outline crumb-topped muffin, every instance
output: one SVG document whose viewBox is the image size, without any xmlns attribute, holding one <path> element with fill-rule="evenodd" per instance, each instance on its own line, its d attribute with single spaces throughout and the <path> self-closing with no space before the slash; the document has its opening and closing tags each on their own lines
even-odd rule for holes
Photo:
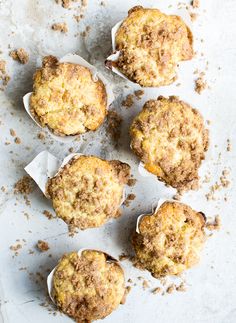
<svg viewBox="0 0 236 323">
<path fill-rule="evenodd" d="M 123 74 L 132 81 L 137 83 L 145 87 L 157 87 L 172 84 L 176 79 L 176 69 L 178 62 L 192 59 L 194 54 L 193 49 L 193 39 L 192 34 L 189 28 L 179 16 L 171 15 L 167 15 L 161 12 L 157 9 L 146 9 L 141 6 L 137 6 L 129 10 L 128 16 L 122 23 L 115 36 L 116 50 L 120 51 L 120 55 L 116 65 Z"/>
<path fill-rule="evenodd" d="M 145 168 L 167 184 L 181 191 L 189 189 L 196 189 L 198 186 L 198 170 L 208 148 L 209 135 L 207 130 L 204 125 L 204 120 L 198 111 L 176 97 L 173 96 L 168 98 L 158 97 L 157 100 L 151 100 L 146 103 L 139 115 L 137 115 L 132 124 L 130 129 L 131 139 L 131 148 L 143 163 Z"/>
<path fill-rule="evenodd" d="M 85 250 L 81 253 L 73 252 L 65 255 L 60 261 L 53 275 L 52 296 L 56 304 L 61 311 L 71 317 L 77 322 L 89 322 L 104 318 L 117 308 L 121 302 L 125 292 L 125 280 L 123 271 L 119 263 L 106 254 L 102 252 L 91 250 Z"/>
<path fill-rule="evenodd" d="M 107 95 L 103 82 L 99 79 L 95 81 L 91 72 L 88 68 L 78 64 L 68 63 L 60 63 L 55 57 L 49 56 L 44 58 L 42 68 L 38 69 L 34 75 L 33 93 L 30 98 L 30 108 L 33 115 L 40 123 L 44 127 L 46 126 L 57 135 L 61 136 L 82 134 L 90 130 L 95 131 L 102 123 L 106 115 Z"/>
<path fill-rule="evenodd" d="M 205 240 L 205 234 L 204 230 L 205 224 L 205 216 L 201 213 L 195 211 L 187 205 L 180 203 L 167 201 L 157 210 L 153 214 L 142 217 L 138 225 L 139 232 L 136 232 L 132 242 L 135 250 L 137 264 L 140 268 L 147 269 L 153 276 L 157 278 L 168 275 L 178 275 L 187 269 L 198 263 L 201 249 L 202 250 Z"/>
<path fill-rule="evenodd" d="M 105 223 L 108 219 L 117 217 L 121 214 L 119 208 L 122 202 L 123 198 L 124 187 L 128 180 L 130 175 L 130 165 L 117 161 L 109 161 L 103 160 L 94 156 L 79 156 L 72 159 L 62 168 L 56 176 L 49 180 L 47 187 L 47 193 L 52 200 L 53 206 L 58 217 L 62 218 L 71 228 L 75 228 L 84 229 L 94 227 L 98 227 Z"/>
</svg>

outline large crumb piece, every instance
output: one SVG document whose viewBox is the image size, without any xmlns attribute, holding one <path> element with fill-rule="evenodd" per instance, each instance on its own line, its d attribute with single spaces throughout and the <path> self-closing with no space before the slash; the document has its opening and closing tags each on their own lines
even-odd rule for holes
<svg viewBox="0 0 236 323">
<path fill-rule="evenodd" d="M 111 110 L 111 111 L 108 112 L 108 118 L 107 116 L 108 122 L 108 132 L 116 144 L 117 144 L 119 139 L 120 139 L 121 133 L 121 129 L 122 119 L 120 115 L 119 116 L 117 112 Z"/>
<path fill-rule="evenodd" d="M 22 64 L 27 64 L 29 60 L 29 55 L 26 51 L 25 49 L 21 48 L 17 49 L 12 51 L 10 51 L 9 56 L 13 58 L 13 60 L 15 60 Z"/>
<path fill-rule="evenodd" d="M 152 290 L 152 294 L 156 295 L 157 294 L 161 293 L 162 289 L 159 287 L 156 288 Z"/>
<path fill-rule="evenodd" d="M 44 241 L 40 240 L 38 240 L 37 245 L 36 245 L 39 251 L 44 252 L 49 250 L 50 249 L 48 243 Z"/>
<path fill-rule="evenodd" d="M 132 187 L 135 186 L 135 185 L 137 181 L 137 179 L 131 178 L 128 180 L 128 186 Z"/>
<path fill-rule="evenodd" d="M 136 90 L 134 93 L 134 94 L 136 98 L 136 99 L 140 100 L 144 94 L 144 91 L 142 90 Z"/>
<path fill-rule="evenodd" d="M 184 283 L 185 282 L 181 282 L 179 286 L 176 286 L 176 291 L 181 292 L 185 292 L 186 291 L 186 287 Z"/>
<path fill-rule="evenodd" d="M 176 286 L 173 284 L 172 284 L 168 286 L 166 290 L 166 291 L 168 294 L 172 294 L 176 289 Z"/>
<path fill-rule="evenodd" d="M 22 178 L 15 183 L 14 188 L 14 193 L 17 194 L 24 194 L 28 195 L 28 194 L 32 193 L 33 189 L 33 182 L 31 178 L 27 176 L 23 176 Z"/>
<path fill-rule="evenodd" d="M 51 26 L 52 30 L 61 32 L 62 33 L 66 33 L 68 32 L 68 28 L 66 23 L 55 23 Z"/>
<path fill-rule="evenodd" d="M 125 108 L 129 108 L 133 106 L 134 102 L 134 95 L 130 94 L 125 98 L 126 99 L 122 101 L 122 106 L 127 107 Z"/>
<path fill-rule="evenodd" d="M 6 85 L 7 87 L 7 85 L 10 80 L 10 76 L 8 74 L 7 76 L 6 67 L 6 61 L 4 60 L 0 60 L 0 90 L 1 89 L 3 90 Z M 3 87 L 1 87 L 2 84 Z"/>
<path fill-rule="evenodd" d="M 195 80 L 195 91 L 199 94 L 200 94 L 208 87 L 207 84 L 206 80 L 204 78 L 204 73 L 202 73 L 204 72 L 200 73 L 199 77 Z"/>
</svg>

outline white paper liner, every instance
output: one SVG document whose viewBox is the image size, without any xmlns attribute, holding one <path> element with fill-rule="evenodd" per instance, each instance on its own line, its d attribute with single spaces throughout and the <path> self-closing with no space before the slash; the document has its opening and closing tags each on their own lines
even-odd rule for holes
<svg viewBox="0 0 236 323">
<path fill-rule="evenodd" d="M 157 205 L 154 209 L 154 207 L 152 207 L 152 211 L 150 213 L 138 215 L 140 216 L 137 218 L 136 227 L 136 232 L 139 233 L 140 233 L 139 228 L 139 224 L 143 217 L 147 216 L 151 216 L 155 214 L 160 207 L 166 202 L 176 202 L 176 200 L 170 199 L 166 199 L 160 198 L 158 201 Z"/>
<path fill-rule="evenodd" d="M 55 302 L 52 296 L 53 282 L 53 276 L 55 271 L 57 267 L 57 265 L 50 273 L 47 278 L 47 283 L 48 293 L 53 303 L 55 304 Z M 82 249 L 78 250 L 78 255 L 81 256 L 82 252 L 86 250 L 89 250 L 101 252 L 108 256 L 110 258 L 107 261 L 107 263 L 115 263 L 119 264 L 119 261 L 107 253 L 103 251 L 97 249 L 93 249 L 89 248 L 90 249 L 84 248 L 80 248 Z M 123 272 L 123 269 L 120 265 L 120 267 L 122 270 Z"/>
<path fill-rule="evenodd" d="M 48 198 L 47 193 L 47 184 L 48 180 L 56 175 L 72 158 L 77 157 L 78 157 L 85 154 L 77 153 L 72 153 L 65 157 L 63 161 L 62 162 L 57 158 L 53 155 L 47 151 L 43 151 L 37 155 L 24 169 L 29 175 L 36 183 L 39 187 L 43 194 Z M 124 187 L 122 199 L 120 205 L 121 206 L 124 202 L 126 198 L 126 190 Z"/>
<path fill-rule="evenodd" d="M 122 24 L 125 19 L 124 19 L 120 21 L 112 28 L 111 32 L 112 46 L 112 53 L 106 60 L 106 67 L 112 71 L 116 74 L 128 81 L 132 83 L 137 85 L 138 84 L 132 81 L 128 78 L 117 68 L 111 64 L 108 63 L 111 62 L 115 62 L 118 60 L 120 53 L 120 51 L 117 51 L 116 48 L 116 42 L 115 37 L 116 39 L 116 34 L 118 30 Z M 170 15 L 176 15 L 180 16 L 189 28 L 192 27 L 192 24 L 189 13 L 188 12 L 186 9 L 179 9 L 178 11 L 170 13 Z M 154 9 L 156 8 L 151 8 Z"/>
<path fill-rule="evenodd" d="M 60 160 L 53 155 L 47 151 L 43 151 L 37 155 L 32 161 L 30 164 L 29 164 L 24 168 L 27 173 L 31 176 L 37 184 L 42 192 L 47 198 L 46 190 L 48 179 L 55 176 L 60 170 L 63 166 L 69 162 L 69 160 L 76 156 L 80 156 L 82 154 L 77 153 L 73 153 L 69 155 L 64 159 L 62 163 L 61 164 Z"/>
<path fill-rule="evenodd" d="M 96 82 L 99 78 L 102 81 L 105 87 L 107 95 L 107 109 L 111 104 L 114 100 L 114 96 L 111 85 L 109 83 L 105 77 L 97 70 L 97 68 L 90 64 L 84 59 L 81 56 L 74 54 L 69 53 L 60 59 L 59 62 L 65 62 L 77 64 L 89 68 L 93 76 L 93 80 Z M 52 137 L 54 139 L 64 143 L 68 143 L 71 142 L 80 136 L 81 135 L 59 136 L 55 134 L 47 127 L 42 127 L 38 121 L 35 118 L 30 109 L 30 97 L 32 93 L 31 91 L 30 93 L 28 93 L 23 97 L 23 101 L 24 107 L 26 111 L 33 121 L 42 129 L 43 129 L 49 133 Z"/>
</svg>

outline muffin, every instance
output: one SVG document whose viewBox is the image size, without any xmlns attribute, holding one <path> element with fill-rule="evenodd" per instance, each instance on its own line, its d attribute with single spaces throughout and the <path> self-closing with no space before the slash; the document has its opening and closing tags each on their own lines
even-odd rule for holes
<svg viewBox="0 0 236 323">
<path fill-rule="evenodd" d="M 131 142 L 131 147 L 135 154 L 140 158 L 144 165 L 145 169 L 154 174 L 161 180 L 180 191 L 197 188 L 199 179 L 198 170 L 208 148 L 209 135 L 204 126 L 204 120 L 198 111 L 176 97 L 165 98 L 160 96 L 155 100 L 151 100 L 146 103 L 139 115 L 136 116 L 130 128 Z"/>
<path fill-rule="evenodd" d="M 135 251 L 137 264 L 143 269 L 147 269 L 154 277 L 159 278 L 168 275 L 178 275 L 187 269 L 198 263 L 200 251 L 203 247 L 205 240 L 205 234 L 204 230 L 205 224 L 205 216 L 201 213 L 195 211 L 185 204 L 167 201 L 157 210 L 152 214 L 143 216 L 138 224 L 138 229 L 134 236 L 132 241 Z"/>
<path fill-rule="evenodd" d="M 126 77 L 144 87 L 157 87 L 172 84 L 176 79 L 176 68 L 179 62 L 192 59 L 194 54 L 193 47 L 193 39 L 192 34 L 189 28 L 179 16 L 171 15 L 167 15 L 161 12 L 157 9 L 148 9 L 141 6 L 137 6 L 129 10 L 128 16 L 122 23 L 115 36 L 116 50 L 121 52 L 116 62 L 116 66 Z"/>
<path fill-rule="evenodd" d="M 86 229 L 87 228 L 98 227 L 105 223 L 108 219 L 117 217 L 121 214 L 119 208 L 123 199 L 124 186 L 128 181 L 130 174 L 130 166 L 119 161 L 109 161 L 103 160 L 94 156 L 77 156 L 70 160 L 59 172 L 57 175 L 49 180 L 47 186 L 47 194 L 52 200 L 53 207 L 58 217 L 61 218 L 72 228 Z"/>
<path fill-rule="evenodd" d="M 118 262 L 103 252 L 92 250 L 85 250 L 80 254 L 74 252 L 64 255 L 60 261 L 53 274 L 52 290 L 51 295 L 54 301 L 60 310 L 72 318 L 77 322 L 89 322 L 104 318 L 116 309 L 120 304 L 125 293 L 125 280 L 123 271 Z"/>
<path fill-rule="evenodd" d="M 107 95 L 103 82 L 99 79 L 95 81 L 91 72 L 88 68 L 77 64 L 69 63 L 60 63 L 55 57 L 49 56 L 44 58 L 42 68 L 38 69 L 34 75 L 33 93 L 30 98 L 30 109 L 32 114 L 42 127 L 46 126 L 57 135 L 62 136 L 75 135 L 82 134 L 90 130 L 95 131 L 103 122 L 106 115 Z"/>
</svg>

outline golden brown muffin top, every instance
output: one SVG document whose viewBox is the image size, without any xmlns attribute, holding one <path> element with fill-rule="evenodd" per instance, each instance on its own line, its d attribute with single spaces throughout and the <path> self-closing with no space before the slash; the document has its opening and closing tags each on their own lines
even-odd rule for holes
<svg viewBox="0 0 236 323">
<path fill-rule="evenodd" d="M 46 126 L 59 136 L 81 134 L 90 130 L 94 131 L 101 125 L 106 115 L 107 96 L 105 87 L 101 80 L 94 81 L 91 71 L 87 68 L 78 64 L 68 63 L 59 63 L 55 57 L 49 56 L 44 58 L 42 67 L 35 72 L 34 77 L 33 93 L 30 98 L 30 102 L 31 112 L 44 128 Z"/>
<path fill-rule="evenodd" d="M 153 214 L 142 217 L 139 223 L 139 233 L 136 232 L 132 242 L 135 250 L 137 263 L 141 268 L 146 269 L 151 272 L 153 276 L 157 278 L 168 275 L 178 275 L 187 269 L 199 262 L 199 255 L 205 241 L 205 235 L 204 231 L 205 221 L 205 216 L 201 213 L 195 211 L 188 206 L 178 202 L 171 202 L 167 201 L 157 210 Z"/>
<path fill-rule="evenodd" d="M 117 66 L 121 71 L 125 75 L 131 80 L 143 86 L 148 87 L 168 85 L 174 82 L 176 78 L 176 68 L 179 61 L 190 60 L 193 56 L 193 40 L 191 31 L 179 16 L 162 14 L 158 9 L 148 9 L 138 6 L 128 11 L 128 16 L 123 22 L 116 34 L 116 49 L 121 51 L 119 58 L 117 62 Z"/>
<path fill-rule="evenodd" d="M 132 149 L 144 164 L 145 168 L 167 184 L 178 189 L 180 191 L 197 188 L 199 176 L 198 175 L 198 170 L 208 148 L 209 135 L 204 125 L 204 120 L 198 111 L 176 97 L 173 96 L 168 98 L 158 97 L 157 100 L 151 100 L 146 103 L 139 115 L 137 115 L 132 124 L 130 129 Z"/>
<path fill-rule="evenodd" d="M 52 295 L 55 302 L 61 311 L 69 316 L 79 323 L 92 321 L 104 318 L 117 308 L 121 302 L 125 292 L 125 283 L 123 270 L 118 263 L 102 252 L 91 250 L 85 250 L 80 254 L 74 252 L 64 255 L 60 261 L 53 275 L 53 284 Z"/>
<path fill-rule="evenodd" d="M 62 218 L 69 226 L 84 229 L 92 227 L 98 227 L 105 223 L 108 219 L 118 217 L 120 214 L 119 208 L 123 198 L 124 185 L 127 183 L 130 173 L 130 166 L 119 161 L 109 161 L 103 160 L 94 156 L 82 156 L 74 158 L 60 170 L 56 176 L 49 180 L 47 189 L 49 197 L 52 199 L 53 206 L 58 217 Z"/>
</svg>

